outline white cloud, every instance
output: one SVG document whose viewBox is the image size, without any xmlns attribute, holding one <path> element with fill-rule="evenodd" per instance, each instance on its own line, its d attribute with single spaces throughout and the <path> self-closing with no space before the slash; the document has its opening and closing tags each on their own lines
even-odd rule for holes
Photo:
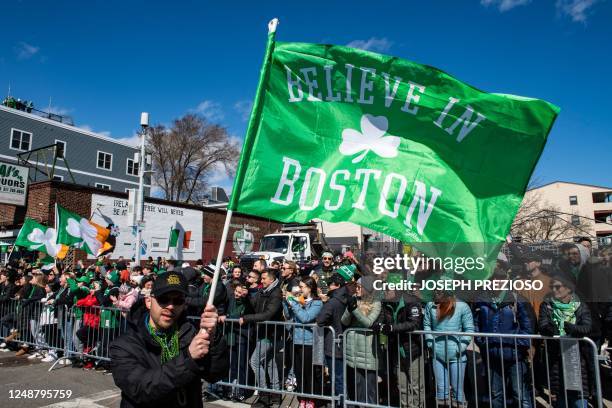
<svg viewBox="0 0 612 408">
<path fill-rule="evenodd" d="M 37 54 L 40 50 L 40 47 L 29 44 L 24 42 L 20 42 L 15 48 L 16 55 L 18 60 L 25 60 L 30 58 Z"/>
<path fill-rule="evenodd" d="M 247 121 L 249 118 L 252 108 L 253 104 L 252 101 L 248 100 L 242 100 L 240 101 L 239 101 L 234 104 L 234 108 L 240 115 L 240 116 L 243 121 Z"/>
<path fill-rule="evenodd" d="M 204 100 L 195 108 L 190 110 L 190 112 L 199 114 L 205 117 L 208 121 L 212 122 L 216 122 L 220 121 L 224 118 L 224 114 L 219 103 L 212 101 L 208 100 Z"/>
<path fill-rule="evenodd" d="M 82 124 L 84 125 L 78 125 L 77 127 L 84 130 L 104 136 L 109 137 L 111 137 L 111 132 L 109 131 L 96 131 L 90 126 L 86 124 Z"/>
<path fill-rule="evenodd" d="M 508 11 L 518 6 L 526 5 L 532 1 L 530 0 L 480 0 L 480 4 L 486 7 L 492 6 L 498 8 L 499 11 L 502 12 Z"/>
<path fill-rule="evenodd" d="M 371 37 L 367 40 L 356 40 L 352 41 L 347 44 L 348 47 L 357 48 L 370 51 L 381 52 L 385 52 L 389 50 L 393 44 L 393 42 L 384 37 L 382 38 Z"/>
<path fill-rule="evenodd" d="M 57 106 L 50 106 L 52 107 L 48 107 L 47 111 L 52 114 L 63 116 L 67 115 L 73 112 L 75 110 L 71 108 L 65 108 Z"/>
<path fill-rule="evenodd" d="M 135 134 L 130 137 L 120 138 L 114 138 L 117 140 L 135 147 L 139 147 L 141 143 L 141 138 L 139 134 Z"/>
<path fill-rule="evenodd" d="M 587 18 L 587 14 L 592 6 L 599 2 L 599 0 L 557 0 L 556 5 L 557 11 L 562 14 L 569 16 L 573 22 L 577 22 L 586 23 Z"/>
</svg>

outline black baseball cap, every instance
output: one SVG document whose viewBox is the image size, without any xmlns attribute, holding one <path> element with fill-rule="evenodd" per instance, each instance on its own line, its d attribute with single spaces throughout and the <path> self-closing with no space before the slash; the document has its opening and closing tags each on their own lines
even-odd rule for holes
<svg viewBox="0 0 612 408">
<path fill-rule="evenodd" d="M 178 272 L 164 272 L 166 273 L 159 274 L 155 280 L 153 285 L 152 294 L 153 296 L 158 297 L 166 293 L 171 292 L 178 292 L 187 295 L 188 293 L 188 285 L 187 281 L 185 277 L 182 273 Z"/>
</svg>

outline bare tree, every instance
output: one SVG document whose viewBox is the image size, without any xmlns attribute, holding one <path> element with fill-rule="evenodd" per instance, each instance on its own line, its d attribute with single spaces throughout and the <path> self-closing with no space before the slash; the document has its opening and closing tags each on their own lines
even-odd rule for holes
<svg viewBox="0 0 612 408">
<path fill-rule="evenodd" d="M 229 177 L 234 175 L 239 153 L 238 143 L 231 141 L 226 129 L 218 125 L 209 123 L 205 118 L 192 114 L 188 114 L 174 121 L 171 128 L 158 125 L 150 129 L 147 138 L 147 148 L 152 156 L 153 181 L 159 186 L 164 193 L 164 198 L 172 201 L 199 202 L 203 199 L 205 192 L 209 186 L 207 181 L 213 171 L 224 170 Z"/>
<path fill-rule="evenodd" d="M 572 215 L 578 214 L 568 214 L 561 212 L 559 208 L 544 201 L 539 193 L 535 191 L 526 193 L 511 227 L 511 235 L 514 237 L 521 237 L 523 242 L 527 243 L 531 243 L 543 241 L 563 241 L 575 236 L 588 236 L 592 235 L 591 228 L 585 224 L 577 225 L 572 224 Z"/>
</svg>

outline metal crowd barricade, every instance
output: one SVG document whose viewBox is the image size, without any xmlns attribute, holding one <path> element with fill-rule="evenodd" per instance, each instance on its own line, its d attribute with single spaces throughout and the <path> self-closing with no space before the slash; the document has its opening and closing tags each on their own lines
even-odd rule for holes
<svg viewBox="0 0 612 408">
<path fill-rule="evenodd" d="M 73 322 L 73 326 L 72 330 L 73 334 L 72 343 L 73 347 L 67 349 L 67 357 L 89 358 L 90 359 L 110 362 L 110 345 L 113 340 L 127 330 L 126 312 L 118 308 L 110 307 L 91 306 L 85 307 L 73 306 L 70 315 Z"/>
<path fill-rule="evenodd" d="M 60 334 L 60 327 L 58 317 L 62 315 L 63 308 L 56 308 L 51 304 L 41 301 L 25 302 L 21 300 L 13 299 L 3 303 L 0 307 L 0 323 L 3 339 L 12 334 L 13 341 L 37 350 L 43 350 L 57 357 L 59 351 L 63 351 L 62 337 Z"/>
<path fill-rule="evenodd" d="M 497 407 L 517 406 L 524 408 L 533 408 L 538 405 L 566 408 L 590 404 L 595 407 L 602 408 L 603 403 L 597 347 L 590 338 L 546 337 L 535 335 L 416 331 L 409 333 L 393 333 L 387 336 L 368 329 L 350 328 L 344 332 L 344 374 L 345 388 L 344 405 L 354 407 L 477 407 Z"/>
<path fill-rule="evenodd" d="M 335 337 L 335 333 L 331 327 L 319 327 L 314 324 L 302 324 L 291 322 L 266 322 L 240 325 L 239 320 L 227 318 L 222 326 L 223 334 L 228 345 L 229 371 L 224 379 L 216 383 L 216 387 L 222 387 L 220 392 L 246 398 L 248 392 L 254 392 L 284 395 L 322 402 L 338 401 L 339 397 L 335 395 L 333 367 L 325 367 L 324 339 L 326 335 Z M 306 336 L 305 331 L 312 332 L 312 345 L 303 345 Z M 326 383 L 324 374 L 326 370 L 331 381 Z M 332 362 L 335 357 L 335 346 L 332 351 Z M 200 317 L 189 317 L 196 322 Z"/>
<path fill-rule="evenodd" d="M 111 341 L 124 332 L 127 327 L 125 312 L 120 309 L 96 306 L 86 307 L 74 306 L 70 308 L 63 306 L 59 307 L 40 301 L 25 303 L 21 300 L 13 299 L 0 304 L 0 337 L 4 340 L 11 334 L 12 341 L 20 345 L 25 345 L 37 352 L 43 351 L 52 355 L 56 360 L 49 370 L 50 372 L 62 359 L 73 358 L 87 358 L 98 361 L 110 361 L 109 352 Z"/>
</svg>

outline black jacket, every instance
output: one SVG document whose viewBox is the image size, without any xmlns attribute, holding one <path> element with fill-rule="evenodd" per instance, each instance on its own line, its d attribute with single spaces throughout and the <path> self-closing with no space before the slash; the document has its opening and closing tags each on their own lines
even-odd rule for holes
<svg viewBox="0 0 612 408">
<path fill-rule="evenodd" d="M 200 316 L 203 312 L 205 306 L 208 300 L 209 295 L 204 282 L 192 282 L 189 285 L 188 290 L 188 294 L 186 298 L 187 312 L 188 316 Z M 213 302 L 214 305 L 217 309 L 220 315 L 224 314 L 227 307 L 227 300 L 228 300 L 226 287 L 220 282 L 218 282 L 216 288 L 216 293 Z"/>
<path fill-rule="evenodd" d="M 401 301 L 397 302 L 387 302 L 383 303 L 383 323 L 391 326 L 391 332 L 389 338 L 389 346 L 390 354 L 394 357 L 398 355 L 398 345 L 402 347 L 404 356 L 413 360 L 421 355 L 421 347 L 422 339 L 420 335 L 410 334 L 416 330 L 422 330 L 423 326 L 423 309 L 420 299 L 411 294 L 403 292 L 401 295 Z"/>
<path fill-rule="evenodd" d="M 280 283 L 278 279 L 272 284 L 276 286 L 267 289 L 261 288 L 254 297 L 249 299 L 254 312 L 251 314 L 246 314 L 242 317 L 245 323 L 276 322 L 283 320 L 282 305 L 282 297 Z M 273 325 L 260 325 L 255 327 L 258 339 L 266 338 L 270 339 L 281 336 L 284 330 L 283 326 Z"/>
<path fill-rule="evenodd" d="M 563 392 L 563 375 L 561 351 L 558 340 L 545 340 L 548 353 L 548 360 L 550 380 L 550 386 L 554 394 L 559 395 Z M 590 334 L 592 323 L 590 312 L 587 305 L 582 302 L 576 311 L 576 320 L 575 324 L 565 323 L 565 327 L 566 335 L 570 337 L 582 338 Z M 539 320 L 538 324 L 540 333 L 545 336 L 558 336 L 559 332 L 552 319 L 552 308 L 550 296 L 547 296 L 544 300 L 540 307 Z M 585 341 L 579 342 L 580 348 L 580 366 L 583 388 L 583 392 L 586 399 L 590 392 L 589 378 L 587 366 L 588 362 L 588 357 L 593 355 L 592 351 Z"/>
<path fill-rule="evenodd" d="M 10 283 L 0 285 L 0 303 L 4 303 L 7 302 L 13 298 L 17 292 L 19 288 L 18 286 L 11 282 L 8 282 Z"/>
<path fill-rule="evenodd" d="M 145 323 L 147 309 L 142 302 L 134 306 L 128 316 L 128 331 L 116 339 L 110 346 L 110 355 L 114 382 L 122 391 L 121 407 L 202 407 L 201 378 L 209 382 L 215 382 L 227 375 L 228 361 L 226 356 L 227 348 L 220 329 L 216 331 L 215 338 L 206 357 L 200 360 L 195 360 L 190 357 L 188 349 L 197 329 L 183 317 L 179 321 L 179 343 L 180 351 L 178 356 L 162 365 L 161 360 L 161 349 L 151 336 Z"/>
<path fill-rule="evenodd" d="M 333 290 L 328 293 L 329 297 L 328 301 L 325 302 L 317 318 L 317 324 L 320 326 L 331 326 L 333 329 L 337 339 L 343 332 L 343 327 L 341 321 L 342 316 L 346 308 L 348 296 L 346 286 Z M 325 330 L 324 347 L 325 355 L 331 357 L 335 339 L 330 330 Z M 342 346 L 340 342 L 338 342 L 335 351 L 335 358 L 342 358 Z"/>
</svg>

